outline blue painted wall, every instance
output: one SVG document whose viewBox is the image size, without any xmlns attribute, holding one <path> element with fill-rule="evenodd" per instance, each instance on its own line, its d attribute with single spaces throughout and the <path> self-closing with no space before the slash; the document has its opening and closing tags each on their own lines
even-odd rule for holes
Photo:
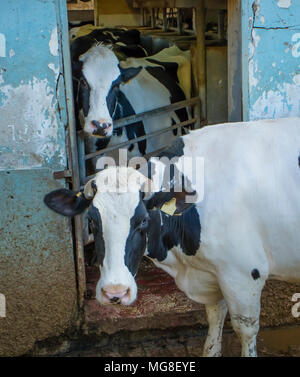
<svg viewBox="0 0 300 377">
<path fill-rule="evenodd" d="M 247 0 L 242 2 L 242 59 L 243 81 L 243 120 L 254 119 L 300 116 L 300 0 Z"/>
<path fill-rule="evenodd" d="M 38 341 L 61 333 L 71 325 L 77 310 L 77 294 L 71 228 L 69 220 L 54 214 L 43 204 L 43 197 L 48 191 L 65 186 L 64 180 L 54 181 L 52 171 L 63 170 L 67 167 L 66 138 L 66 129 L 68 125 L 68 117 L 65 98 L 65 66 L 63 62 L 63 51 L 69 47 L 61 44 L 67 42 L 66 34 L 67 14 L 65 2 L 60 0 L 9 0 L 1 3 L 0 21 L 0 189 L 2 194 L 0 204 L 0 292 L 6 299 L 6 317 L 0 317 L 0 356 L 24 354 Z"/>
<path fill-rule="evenodd" d="M 0 106 L 0 117 L 5 121 L 0 140 L 0 168 L 20 168 L 52 166 L 59 170 L 66 166 L 66 157 L 64 137 L 64 129 L 61 124 L 66 124 L 66 113 L 64 97 L 60 95 L 62 82 L 61 71 L 60 36 L 57 21 L 56 1 L 36 1 L 30 2 L 23 0 L 10 0 L 1 5 L 0 48 Z"/>
</svg>

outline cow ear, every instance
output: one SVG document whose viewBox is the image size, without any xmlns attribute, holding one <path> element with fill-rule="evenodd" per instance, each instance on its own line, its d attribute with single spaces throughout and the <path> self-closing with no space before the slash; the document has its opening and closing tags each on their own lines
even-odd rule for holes
<svg viewBox="0 0 300 377">
<path fill-rule="evenodd" d="M 189 193 L 183 189 L 181 192 L 160 192 L 156 193 L 147 201 L 146 205 L 147 209 L 159 208 L 163 212 L 171 216 L 179 216 L 194 205 L 197 196 L 195 191 L 191 193 Z"/>
<path fill-rule="evenodd" d="M 119 66 L 120 71 L 121 75 L 121 79 L 123 83 L 125 83 L 129 81 L 138 75 L 139 72 L 141 71 L 142 67 L 138 67 L 122 68 L 119 63 L 118 67 Z"/>
<path fill-rule="evenodd" d="M 52 210 L 61 215 L 71 217 L 77 215 L 81 213 L 88 207 L 92 200 L 87 200 L 82 192 L 75 193 L 70 190 L 62 188 L 64 189 L 55 190 L 47 194 L 44 198 L 44 203 Z"/>
</svg>

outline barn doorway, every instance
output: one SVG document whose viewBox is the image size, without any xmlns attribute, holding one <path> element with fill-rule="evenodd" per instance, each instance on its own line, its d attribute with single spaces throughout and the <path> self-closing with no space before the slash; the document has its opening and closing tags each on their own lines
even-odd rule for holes
<svg viewBox="0 0 300 377">
<path fill-rule="evenodd" d="M 206 125 L 226 122 L 232 119 L 232 102 L 228 98 L 228 81 L 237 78 L 234 74 L 230 75 L 228 71 L 227 54 L 228 45 L 227 36 L 228 32 L 227 1 L 207 1 L 200 4 L 196 1 L 186 1 L 183 7 L 174 7 L 174 0 L 172 7 L 164 8 L 160 1 L 120 1 L 112 6 L 107 0 L 103 1 L 92 0 L 88 1 L 69 0 L 68 5 L 69 28 L 77 28 L 82 25 L 94 27 L 124 27 L 128 29 L 139 29 L 142 46 L 152 55 L 167 47 L 174 45 L 185 51 L 190 51 L 192 70 L 192 98 L 183 105 L 193 107 L 193 123 L 196 128 Z M 137 282 L 139 289 L 138 299 L 132 307 L 110 306 L 100 306 L 95 299 L 95 287 L 99 277 L 99 269 L 90 263 L 94 247 L 92 234 L 82 231 L 88 227 L 84 219 L 77 216 L 75 225 L 77 256 L 77 265 L 80 302 L 84 309 L 86 326 L 97 327 L 100 332 L 113 333 L 123 329 L 136 330 L 159 327 L 164 328 L 196 324 L 206 325 L 204 306 L 192 302 L 181 292 L 177 288 L 172 278 L 145 259 L 138 273 Z M 85 143 L 79 130 L 77 134 L 78 166 L 78 183 L 81 188 L 93 175 L 88 166 L 88 160 L 97 157 L 99 153 L 86 154 Z M 126 125 L 127 118 L 117 122 L 120 127 Z M 152 114 L 146 113 L 139 115 L 141 119 Z M 238 120 L 239 114 L 235 111 L 234 117 Z M 168 109 L 155 109 L 155 111 L 165 111 Z"/>
</svg>

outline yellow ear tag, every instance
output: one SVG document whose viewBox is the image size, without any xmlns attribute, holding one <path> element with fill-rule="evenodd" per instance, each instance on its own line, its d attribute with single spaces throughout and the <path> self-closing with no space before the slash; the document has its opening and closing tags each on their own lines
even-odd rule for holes
<svg viewBox="0 0 300 377">
<path fill-rule="evenodd" d="M 171 200 L 163 204 L 162 208 L 161 206 L 161 211 L 171 216 L 173 216 L 176 210 L 176 198 L 172 198 Z M 181 215 L 181 213 L 175 215 L 179 216 Z"/>
<path fill-rule="evenodd" d="M 83 193 L 84 192 L 80 191 L 76 194 L 76 197 L 80 197 Z"/>
</svg>

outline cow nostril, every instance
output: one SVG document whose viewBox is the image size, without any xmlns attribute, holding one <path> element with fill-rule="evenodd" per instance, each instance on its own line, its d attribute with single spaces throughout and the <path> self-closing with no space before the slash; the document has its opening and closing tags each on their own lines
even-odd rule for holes
<svg viewBox="0 0 300 377">
<path fill-rule="evenodd" d="M 122 289 L 123 290 L 115 289 L 113 288 L 115 287 L 109 287 L 105 288 L 102 288 L 102 293 L 111 303 L 121 302 L 121 300 L 127 297 L 129 297 L 130 288 Z M 124 285 L 123 288 L 125 288 Z"/>
<path fill-rule="evenodd" d="M 113 303 L 118 303 L 116 302 L 120 301 L 120 298 L 118 297 L 114 297 L 109 300 Z"/>
<path fill-rule="evenodd" d="M 93 120 L 91 122 L 92 125 L 98 128 L 101 128 L 101 125 L 99 121 Z"/>
<path fill-rule="evenodd" d="M 111 125 L 111 123 L 103 123 L 102 126 L 105 130 L 106 129 L 110 127 Z"/>
</svg>

